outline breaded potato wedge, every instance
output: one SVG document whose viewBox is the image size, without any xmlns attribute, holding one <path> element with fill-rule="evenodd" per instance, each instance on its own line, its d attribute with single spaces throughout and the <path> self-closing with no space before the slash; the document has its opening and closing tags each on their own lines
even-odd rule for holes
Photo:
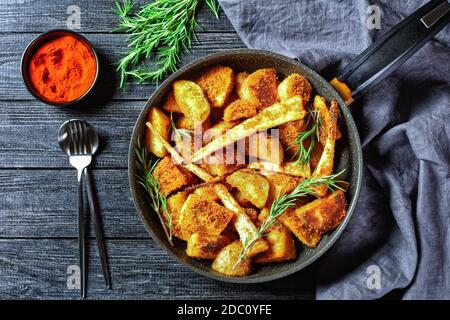
<svg viewBox="0 0 450 320">
<path fill-rule="evenodd" d="M 341 223 L 345 216 L 347 204 L 344 191 L 338 190 L 323 198 L 319 198 L 297 209 L 290 208 L 278 218 L 286 227 L 294 233 L 301 242 L 310 247 L 315 247 L 322 238 L 323 234 L 334 229 Z"/>
<path fill-rule="evenodd" d="M 196 134 L 201 134 L 210 128 L 210 119 L 208 118 L 203 122 L 202 123 L 198 122 L 194 122 L 188 117 L 183 115 L 179 115 L 175 122 L 175 126 L 179 129 L 183 129 L 186 130 L 191 131 Z"/>
<path fill-rule="evenodd" d="M 185 231 L 182 232 L 198 233 L 219 236 L 234 216 L 233 212 L 220 205 L 215 202 L 206 200 L 195 194 L 190 194 L 182 207 L 178 223 L 179 227 Z"/>
<path fill-rule="evenodd" d="M 238 124 L 238 122 L 219 121 L 221 122 L 219 122 L 215 124 L 214 125 L 204 132 L 203 139 L 203 143 L 206 144 L 219 137 L 223 135 L 228 130 L 232 128 Z"/>
<path fill-rule="evenodd" d="M 248 156 L 252 159 L 257 159 L 268 162 L 277 164 L 281 164 L 284 159 L 284 151 L 280 142 L 279 139 L 276 139 L 269 135 L 265 132 L 259 132 L 249 137 Z"/>
<path fill-rule="evenodd" d="M 242 245 L 239 241 L 235 241 L 224 248 L 218 255 L 215 259 L 212 265 L 212 269 L 220 273 L 230 276 L 245 276 L 251 274 L 252 270 L 252 261 L 248 258 L 244 260 L 236 266 L 239 257 L 243 249 Z"/>
<path fill-rule="evenodd" d="M 268 162 L 256 162 L 248 164 L 248 168 L 257 170 L 261 170 L 263 172 L 266 170 L 267 174 L 272 173 L 282 173 L 299 177 L 309 178 L 311 175 L 310 167 L 308 164 L 302 165 L 295 162 L 285 162 L 281 165 L 276 164 Z"/>
<path fill-rule="evenodd" d="M 240 191 L 236 189 L 232 194 L 235 199 L 244 209 L 252 206 L 252 203 L 244 197 L 244 196 L 241 191 Z"/>
<path fill-rule="evenodd" d="M 173 90 L 176 102 L 180 108 L 183 114 L 191 120 L 194 124 L 198 123 L 202 123 L 209 117 L 210 113 L 210 105 L 201 88 L 201 87 L 194 82 L 185 80 L 178 80 L 173 83 Z"/>
<path fill-rule="evenodd" d="M 170 91 L 163 103 L 163 110 L 169 113 L 182 113 L 181 109 L 177 103 L 175 99 L 175 97 L 173 91 Z"/>
<path fill-rule="evenodd" d="M 226 246 L 232 242 L 230 238 L 224 235 L 213 236 L 211 235 L 206 235 L 198 233 L 193 233 L 187 242 L 186 254 L 192 258 L 201 259 L 215 259 L 222 249 Z"/>
<path fill-rule="evenodd" d="M 220 200 L 215 191 L 213 187 L 209 185 L 205 186 L 195 189 L 194 194 L 197 195 L 203 199 L 210 201 L 216 202 Z"/>
<path fill-rule="evenodd" d="M 266 234 L 265 239 L 269 245 L 269 249 L 266 251 L 254 257 L 254 262 L 259 264 L 278 262 L 295 259 L 296 257 L 296 246 L 294 240 L 291 235 L 289 230 L 285 226 L 278 222 L 276 222 L 269 230 Z M 269 208 L 264 208 L 258 218 L 262 222 L 267 219 L 269 212 Z"/>
<path fill-rule="evenodd" d="M 303 108 L 302 98 L 297 96 L 281 103 L 277 103 L 263 110 L 253 117 L 246 120 L 230 129 L 223 135 L 215 139 L 199 150 L 195 152 L 190 162 L 195 162 L 201 159 L 215 151 L 251 135 L 259 131 L 267 130 L 287 122 L 297 120 L 303 119 L 306 113 Z"/>
<path fill-rule="evenodd" d="M 160 184 L 160 191 L 162 195 L 168 195 L 181 189 L 182 188 L 197 182 L 197 178 L 191 173 L 183 168 L 183 167 L 176 164 L 168 157 L 164 157 L 156 166 L 153 172 L 153 175 Z"/>
<path fill-rule="evenodd" d="M 183 235 L 182 231 L 179 227 L 178 223 L 180 215 L 181 209 L 189 194 L 183 190 L 172 195 L 167 198 L 167 207 L 168 211 L 172 218 L 172 226 L 173 224 L 172 232 L 174 236 L 183 240 L 187 240 Z M 169 220 L 163 209 L 163 216 L 166 222 Z"/>
<path fill-rule="evenodd" d="M 211 107 L 215 108 L 219 108 L 223 107 L 234 87 L 234 74 L 233 70 L 229 67 L 225 66 L 216 66 L 207 70 L 203 73 L 199 77 L 196 82 L 203 90 L 210 103 Z"/>
<path fill-rule="evenodd" d="M 204 158 L 201 167 L 205 169 L 208 173 L 214 176 L 224 176 L 232 172 L 237 170 L 240 166 L 238 163 L 237 154 L 235 150 L 228 150 L 225 147 L 224 149 L 217 151 L 210 155 Z"/>
<path fill-rule="evenodd" d="M 244 80 L 250 75 L 246 72 L 240 72 L 236 75 L 235 82 L 235 90 L 240 99 L 244 99 L 244 94 L 242 91 Z"/>
<path fill-rule="evenodd" d="M 245 208 L 244 209 L 244 210 L 247 215 L 253 223 L 257 222 L 258 216 L 258 211 L 257 213 L 256 209 L 249 207 Z"/>
<path fill-rule="evenodd" d="M 281 101 L 286 100 L 295 96 L 301 96 L 303 100 L 304 104 L 309 103 L 311 97 L 312 91 L 312 86 L 308 80 L 298 73 L 294 73 L 285 78 L 278 86 L 278 95 Z"/>
<path fill-rule="evenodd" d="M 280 173 L 272 174 L 264 174 L 266 178 L 270 185 L 269 197 L 267 203 L 270 204 L 274 201 L 279 197 L 290 192 L 295 189 L 296 186 L 301 183 L 303 179 L 301 178 Z"/>
<path fill-rule="evenodd" d="M 160 134 L 162 138 L 166 141 L 170 141 L 171 130 L 170 121 L 169 117 L 162 112 L 159 108 L 151 107 L 148 112 L 147 121 L 151 123 L 156 129 Z M 149 129 L 146 129 L 144 144 L 147 149 L 156 156 L 161 158 L 169 154 L 161 142 L 159 138 L 154 135 Z"/>
<path fill-rule="evenodd" d="M 276 70 L 272 68 L 265 69 L 260 69 L 254 72 L 245 78 L 241 90 L 244 100 L 252 101 L 258 104 L 258 111 L 262 110 L 276 103 L 278 99 Z"/>
<path fill-rule="evenodd" d="M 300 119 L 302 120 L 291 121 L 287 123 L 283 124 L 279 126 L 279 137 L 282 145 L 286 153 L 291 159 L 297 154 L 299 147 L 297 144 L 295 144 L 296 139 L 301 132 L 305 131 L 306 127 L 306 123 L 304 119 Z"/>
<path fill-rule="evenodd" d="M 314 100 L 314 106 L 319 112 L 323 122 L 323 131 L 326 132 L 325 142 L 323 145 L 323 151 L 319 161 L 312 175 L 313 178 L 329 175 L 333 172 L 336 131 L 339 108 L 336 100 L 333 100 L 329 111 L 324 97 L 316 96 Z M 325 196 L 328 190 L 326 186 L 322 185 L 315 188 L 316 193 L 320 196 Z"/>
<path fill-rule="evenodd" d="M 226 178 L 227 183 L 239 190 L 245 198 L 258 208 L 263 208 L 268 198 L 270 186 L 267 180 L 256 172 L 251 170 L 244 169 L 235 172 Z"/>
<path fill-rule="evenodd" d="M 257 113 L 257 104 L 251 101 L 247 100 L 238 99 L 228 105 L 224 110 L 223 119 L 228 122 L 235 121 L 242 119 L 246 119 L 255 116 Z"/>
</svg>

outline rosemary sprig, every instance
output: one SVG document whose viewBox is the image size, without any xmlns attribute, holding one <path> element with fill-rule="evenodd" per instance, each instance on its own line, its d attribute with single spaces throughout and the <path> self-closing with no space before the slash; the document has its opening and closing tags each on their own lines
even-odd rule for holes
<svg viewBox="0 0 450 320">
<path fill-rule="evenodd" d="M 319 129 L 322 124 L 320 113 L 316 110 L 312 110 L 314 111 L 310 111 L 310 118 L 313 122 L 311 128 L 299 133 L 294 142 L 288 148 L 288 150 L 294 146 L 298 146 L 298 148 L 294 154 L 292 158 L 297 157 L 296 164 L 306 164 L 310 162 L 311 154 L 314 148 L 316 141 L 319 141 Z M 305 142 L 308 138 L 310 139 L 308 148 L 305 147 Z M 307 125 L 309 125 L 309 119 Z"/>
<path fill-rule="evenodd" d="M 337 178 L 346 170 L 342 170 L 336 174 L 314 178 L 310 178 L 305 180 L 298 185 L 290 193 L 279 196 L 272 204 L 267 218 L 259 227 L 253 239 L 244 239 L 243 248 L 234 267 L 235 268 L 248 257 L 248 253 L 255 242 L 266 235 L 268 231 L 276 222 L 278 217 L 282 215 L 288 208 L 296 207 L 297 201 L 306 196 L 313 196 L 317 197 L 317 194 L 313 188 L 320 185 L 325 185 L 329 190 L 333 191 L 338 189 L 341 190 L 345 190 L 338 185 L 344 182 Z"/>
<path fill-rule="evenodd" d="M 195 14 L 199 4 L 203 0 L 156 0 L 141 7 L 138 12 L 133 14 L 134 4 L 131 0 L 115 0 L 115 6 L 113 10 L 119 17 L 119 26 L 113 31 L 126 31 L 129 35 L 127 40 L 128 51 L 124 53 L 118 64 L 117 69 L 121 74 L 120 87 L 124 89 L 129 76 L 136 78 L 139 83 L 149 80 L 159 82 L 166 73 L 176 71 L 180 56 L 183 52 L 190 49 L 192 40 L 195 36 L 195 29 L 197 25 Z M 205 0 L 206 4 L 218 19 L 219 6 L 216 0 Z M 154 67 L 149 69 L 144 60 L 154 58 L 155 63 Z"/>
<path fill-rule="evenodd" d="M 160 189 L 160 185 L 157 179 L 153 176 L 153 172 L 159 161 L 151 158 L 146 148 L 141 146 L 140 141 L 138 141 L 138 145 L 135 151 L 137 157 L 136 164 L 138 173 L 136 174 L 137 182 L 145 189 L 150 200 L 150 204 L 158 215 L 160 219 L 169 242 L 173 246 L 172 237 L 173 224 L 172 221 L 172 214 L 169 212 L 167 204 L 167 196 L 161 194 Z M 162 214 L 167 218 L 167 222 L 163 219 Z"/>
</svg>

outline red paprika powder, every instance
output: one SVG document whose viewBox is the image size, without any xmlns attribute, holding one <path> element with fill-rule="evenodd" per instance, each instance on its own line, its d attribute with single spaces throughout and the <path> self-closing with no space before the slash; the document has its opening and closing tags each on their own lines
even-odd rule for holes
<svg viewBox="0 0 450 320">
<path fill-rule="evenodd" d="M 73 101 L 79 98 L 88 91 L 95 79 L 97 71 L 96 59 L 91 50 L 85 43 L 73 36 L 68 35 L 52 39 L 45 43 L 35 51 L 31 58 L 28 73 L 32 83 L 37 92 L 47 100 L 54 103 L 64 103 Z"/>
</svg>

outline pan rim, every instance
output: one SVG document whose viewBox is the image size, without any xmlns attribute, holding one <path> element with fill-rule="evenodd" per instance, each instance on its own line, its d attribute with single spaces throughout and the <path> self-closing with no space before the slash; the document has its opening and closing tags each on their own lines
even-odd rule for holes
<svg viewBox="0 0 450 320">
<path fill-rule="evenodd" d="M 293 274 L 305 268 L 313 263 L 332 247 L 345 229 L 354 211 L 359 197 L 362 181 L 362 149 L 360 137 L 355 123 L 350 111 L 343 100 L 334 88 L 318 73 L 307 66 L 296 60 L 280 54 L 264 50 L 252 49 L 232 49 L 210 54 L 195 60 L 180 68 L 161 83 L 151 95 L 142 109 L 135 123 L 131 137 L 128 155 L 128 174 L 130 190 L 132 195 L 134 205 L 138 215 L 152 239 L 172 257 L 182 265 L 195 272 L 206 277 L 225 282 L 240 284 L 248 284 L 268 282 L 280 279 Z M 206 61 L 236 55 L 236 54 L 254 56 L 256 55 L 281 60 L 287 63 L 307 69 L 324 88 L 332 93 L 338 102 L 348 128 L 348 136 L 353 135 L 354 140 L 357 142 L 353 147 L 350 144 L 350 148 L 356 157 L 357 168 L 354 168 L 356 177 L 356 183 L 354 195 L 350 201 L 346 217 L 327 240 L 327 243 L 310 257 L 301 263 L 281 272 L 274 274 L 255 277 L 231 277 L 203 270 L 186 261 L 170 250 L 167 246 L 153 231 L 147 222 L 145 216 L 140 207 L 137 195 L 132 159 L 134 158 L 134 150 L 135 142 L 140 134 L 138 131 L 138 125 L 141 120 L 146 114 L 156 96 L 183 73 Z"/>
</svg>

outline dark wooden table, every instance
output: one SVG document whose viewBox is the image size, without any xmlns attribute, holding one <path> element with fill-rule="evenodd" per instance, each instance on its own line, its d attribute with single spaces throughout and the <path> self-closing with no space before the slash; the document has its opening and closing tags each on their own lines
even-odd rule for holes
<svg viewBox="0 0 450 320">
<path fill-rule="evenodd" d="M 310 268 L 288 278 L 260 285 L 242 285 L 221 283 L 198 275 L 176 262 L 160 249 L 150 237 L 136 214 L 129 189 L 127 173 L 127 157 L 129 141 L 136 118 L 155 88 L 152 84 L 140 85 L 130 84 L 125 92 L 118 89 L 118 79 L 113 66 L 125 48 L 125 34 L 111 34 L 118 18 L 111 11 L 112 1 L 70 0 L 10 0 L 0 2 L 0 282 L 0 299 L 79 299 L 79 291 L 67 287 L 69 265 L 78 265 L 76 171 L 70 167 L 67 157 L 60 151 L 57 142 L 57 129 L 66 119 L 79 118 L 87 120 L 98 129 L 102 139 L 102 146 L 93 166 L 97 192 L 106 235 L 113 285 L 113 290 L 106 290 L 102 276 L 95 241 L 91 229 L 88 298 L 97 299 L 301 299 L 314 297 L 314 270 Z M 92 42 L 100 56 L 102 72 L 96 91 L 81 108 L 61 108 L 45 105 L 35 100 L 24 87 L 20 73 L 20 58 L 28 43 L 40 33 L 56 28 L 67 28 L 68 5 L 78 5 L 81 12 L 81 32 Z M 222 11 L 219 20 L 215 19 L 205 6 L 199 10 L 198 21 L 204 28 L 198 32 L 199 41 L 194 43 L 192 52 L 183 57 L 181 65 L 216 51 L 245 47 Z"/>
</svg>

